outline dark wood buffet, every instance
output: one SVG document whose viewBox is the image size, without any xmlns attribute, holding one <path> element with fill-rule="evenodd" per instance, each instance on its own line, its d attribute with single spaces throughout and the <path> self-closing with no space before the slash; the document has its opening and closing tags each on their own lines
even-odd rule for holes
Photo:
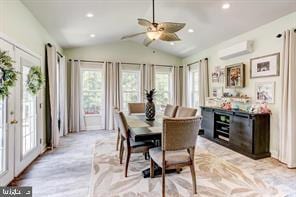
<svg viewBox="0 0 296 197">
<path fill-rule="evenodd" d="M 226 110 L 219 108 L 205 107 L 201 107 L 201 111 L 202 119 L 201 127 L 203 130 L 203 136 L 208 139 L 254 159 L 258 159 L 268 157 L 270 156 L 269 146 L 270 142 L 270 114 L 261 114 L 249 113 L 245 111 L 235 110 Z"/>
</svg>

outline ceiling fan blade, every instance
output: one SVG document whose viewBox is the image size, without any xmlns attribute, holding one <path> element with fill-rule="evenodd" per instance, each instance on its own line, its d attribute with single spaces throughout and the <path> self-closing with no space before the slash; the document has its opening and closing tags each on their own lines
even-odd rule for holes
<svg viewBox="0 0 296 197">
<path fill-rule="evenodd" d="M 152 40 L 147 37 L 146 39 L 145 37 L 143 44 L 147 47 L 154 41 L 156 40 Z"/>
<path fill-rule="evenodd" d="M 177 23 L 167 22 L 163 22 L 165 23 L 160 23 L 158 26 L 158 30 L 162 30 L 163 32 L 170 33 L 174 33 L 180 30 L 185 27 L 186 24 L 184 23 Z"/>
<path fill-rule="evenodd" d="M 145 19 L 138 19 L 138 24 L 142 26 L 148 27 L 152 25 L 153 24 L 149 21 Z"/>
<path fill-rule="evenodd" d="M 146 34 L 146 32 L 140 32 L 142 33 L 138 33 L 125 36 L 122 37 L 121 40 L 130 38 L 144 34 Z"/>
<path fill-rule="evenodd" d="M 159 39 L 163 41 L 180 41 L 181 39 L 176 35 L 178 34 L 172 33 L 162 33 L 162 34 Z"/>
</svg>

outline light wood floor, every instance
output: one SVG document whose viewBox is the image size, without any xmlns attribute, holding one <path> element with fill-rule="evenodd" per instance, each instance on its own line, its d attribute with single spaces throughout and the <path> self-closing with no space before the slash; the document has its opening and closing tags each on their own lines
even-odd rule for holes
<svg viewBox="0 0 296 197">
<path fill-rule="evenodd" d="M 52 151 L 48 151 L 38 158 L 18 177 L 10 185 L 21 186 L 33 186 L 33 196 L 40 197 L 46 196 L 57 197 L 87 197 L 89 189 L 90 176 L 92 159 L 93 147 L 95 143 L 101 136 L 105 135 L 108 131 L 90 131 L 86 132 L 82 132 L 69 135 L 65 137 L 61 137 L 60 146 Z"/>
</svg>

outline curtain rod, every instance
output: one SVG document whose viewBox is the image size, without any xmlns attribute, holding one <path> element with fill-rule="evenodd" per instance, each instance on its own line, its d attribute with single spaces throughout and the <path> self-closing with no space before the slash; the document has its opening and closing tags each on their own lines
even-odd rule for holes
<svg viewBox="0 0 296 197">
<path fill-rule="evenodd" d="M 57 54 L 61 57 L 63 57 L 63 55 L 57 51 Z M 46 44 L 50 47 L 52 47 L 52 44 L 48 43 Z"/>
<path fill-rule="evenodd" d="M 281 38 L 282 36 L 282 34 L 278 34 L 277 36 L 276 34 L 276 38 Z M 295 34 L 296 33 L 296 29 L 294 29 Z"/>
<path fill-rule="evenodd" d="M 100 63 L 104 63 L 104 61 L 100 61 L 86 60 L 80 60 L 80 62 L 87 62 Z M 122 64 L 137 65 L 142 65 L 139 63 L 135 63 L 121 62 L 123 63 L 119 62 Z M 173 67 L 175 66 L 169 65 L 164 65 L 152 64 L 156 66 L 169 67 Z M 69 61 L 77 61 L 79 60 L 75 60 L 69 59 Z M 109 62 L 111 61 L 106 61 Z M 144 65 L 146 65 L 145 63 Z"/>
<path fill-rule="evenodd" d="M 187 66 L 190 66 L 197 63 L 201 62 L 203 60 L 200 60 L 187 64 Z M 208 60 L 208 58 L 204 58 L 204 60 Z"/>
</svg>

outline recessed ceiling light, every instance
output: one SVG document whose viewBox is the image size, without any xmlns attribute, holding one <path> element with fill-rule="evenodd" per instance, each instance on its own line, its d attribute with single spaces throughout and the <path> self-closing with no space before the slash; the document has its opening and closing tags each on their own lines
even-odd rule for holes
<svg viewBox="0 0 296 197">
<path fill-rule="evenodd" d="M 90 37 L 93 38 L 97 35 L 94 34 L 90 34 Z"/>
<path fill-rule="evenodd" d="M 230 4 L 229 3 L 225 3 L 222 5 L 222 9 L 229 9 L 230 8 Z"/>
<path fill-rule="evenodd" d="M 174 45 L 175 43 L 174 42 L 170 42 L 170 45 Z"/>
<path fill-rule="evenodd" d="M 190 33 L 193 33 L 195 31 L 192 29 L 188 29 L 189 34 Z"/>
<path fill-rule="evenodd" d="M 91 18 L 95 15 L 92 13 L 88 13 L 87 12 L 86 17 Z"/>
</svg>

